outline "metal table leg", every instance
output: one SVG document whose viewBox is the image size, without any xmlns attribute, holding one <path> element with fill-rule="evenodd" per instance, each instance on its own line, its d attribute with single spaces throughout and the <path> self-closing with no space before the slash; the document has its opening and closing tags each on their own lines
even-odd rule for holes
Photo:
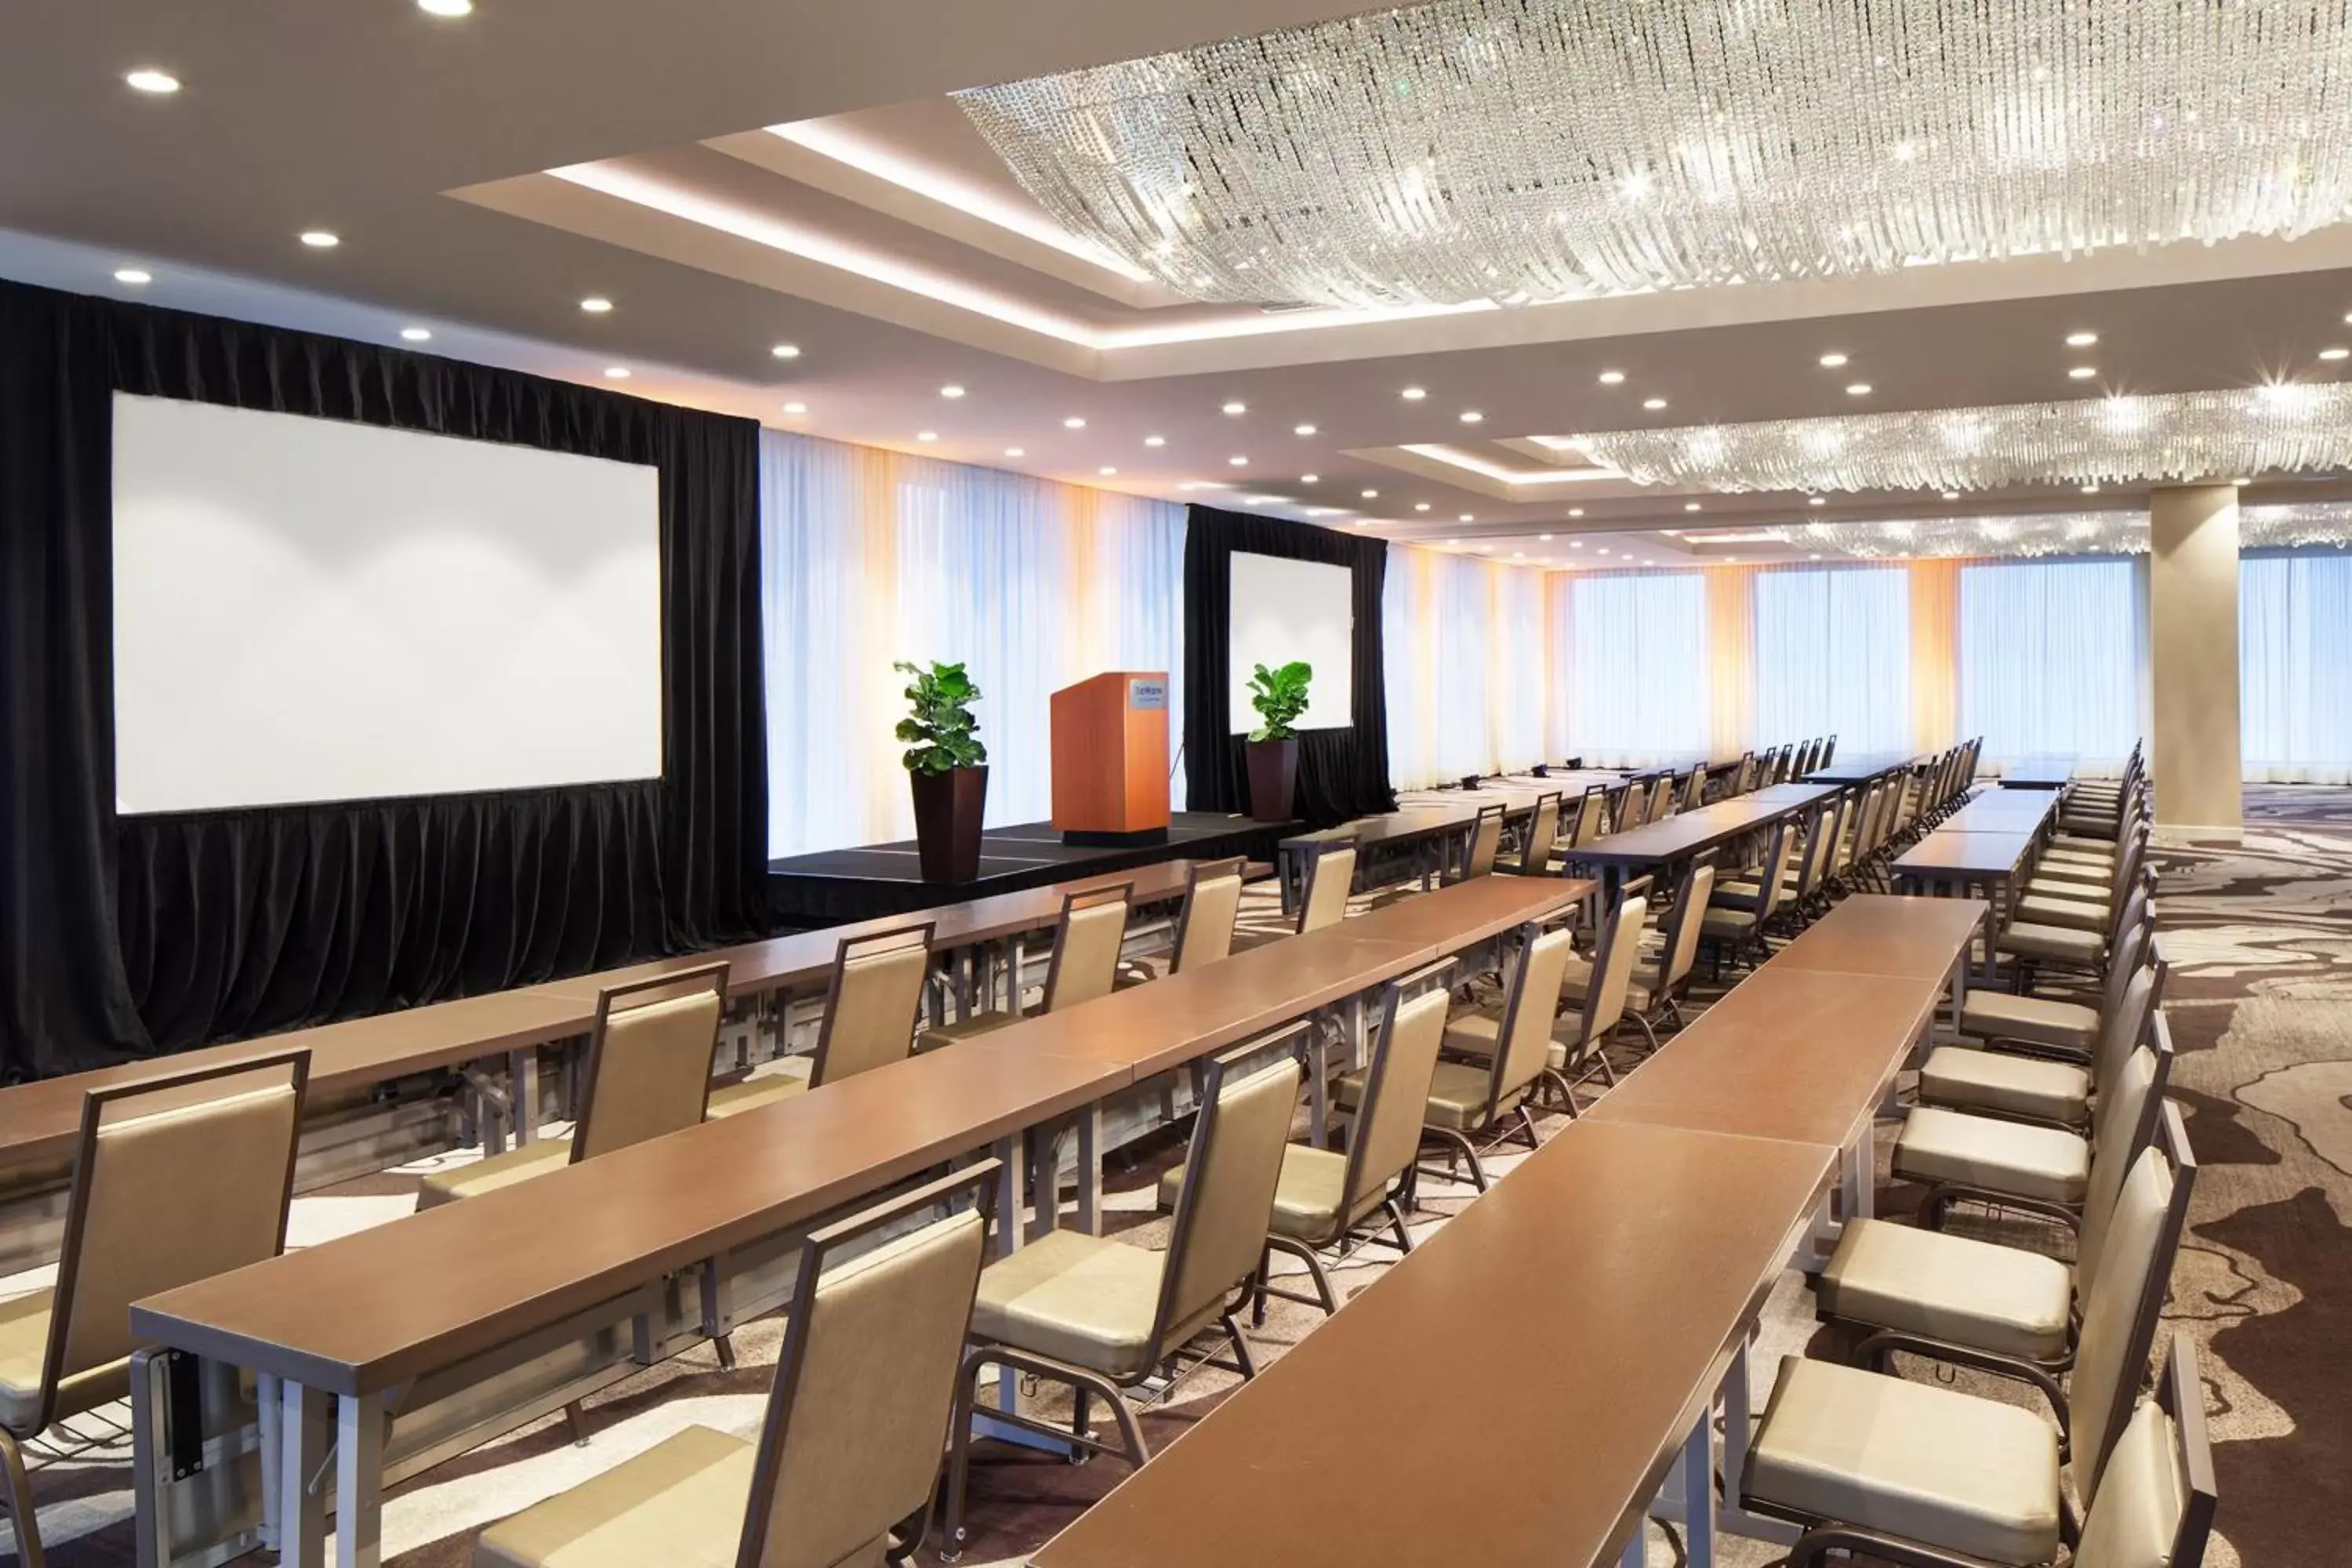
<svg viewBox="0 0 2352 1568">
<path fill-rule="evenodd" d="M 278 1455 L 277 1491 L 280 1504 L 278 1551 L 281 1568 L 326 1568 L 325 1500 L 309 1483 L 325 1463 L 330 1437 L 330 1401 L 298 1384 L 279 1384 Z"/>
<path fill-rule="evenodd" d="M 343 1396 L 337 1401 L 337 1467 L 336 1568 L 382 1568 L 382 1525 L 383 1463 L 386 1425 L 381 1395 Z"/>
</svg>

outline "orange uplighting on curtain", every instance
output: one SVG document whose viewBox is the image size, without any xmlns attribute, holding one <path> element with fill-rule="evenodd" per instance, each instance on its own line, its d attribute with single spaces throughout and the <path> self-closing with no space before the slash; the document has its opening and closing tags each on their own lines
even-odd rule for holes
<svg viewBox="0 0 2352 1568">
<path fill-rule="evenodd" d="M 1710 750 L 1716 759 L 1735 758 L 1754 745 L 1756 702 L 1754 589 L 1756 568 L 1748 565 L 1716 565 L 1706 570 L 1708 637 Z"/>
<path fill-rule="evenodd" d="M 1909 590 L 1911 715 L 1914 745 L 1922 751 L 1937 751 L 1958 742 L 1959 560 L 1921 559 L 1907 563 Z"/>
</svg>

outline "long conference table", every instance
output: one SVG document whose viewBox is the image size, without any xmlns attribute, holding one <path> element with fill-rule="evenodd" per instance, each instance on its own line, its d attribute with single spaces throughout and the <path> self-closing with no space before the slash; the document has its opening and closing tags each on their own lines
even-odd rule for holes
<svg viewBox="0 0 2352 1568">
<path fill-rule="evenodd" d="M 1591 840 L 1561 851 L 1570 866 L 1598 870 L 1605 895 L 1612 900 L 1622 881 L 1648 869 L 1667 873 L 1696 856 L 1768 828 L 1841 792 L 1841 784 L 1785 783 L 1769 786 Z"/>
<path fill-rule="evenodd" d="M 1435 1561 L 1555 1568 L 1639 1562 L 1644 1517 L 1680 1520 L 1692 1568 L 1710 1568 L 1717 1528 L 1786 1542 L 1795 1531 L 1736 1506 L 1749 1434 L 1748 1344 L 1771 1283 L 1788 1263 L 1814 1264 L 1839 1223 L 1869 1212 L 1874 1120 L 1948 991 L 1956 1006 L 1981 903 L 1856 895 L 1797 939 L 1423 1244 L 1032 1557 L 1038 1568 L 1221 1568 L 1233 1563 L 1288 1561 L 1417 1568 Z"/>
<path fill-rule="evenodd" d="M 193 1563 L 228 1540 L 268 1543 L 299 1568 L 324 1562 L 327 1495 L 299 1481 L 331 1469 L 339 1568 L 371 1568 L 382 1560 L 381 1502 L 389 1466 L 408 1474 L 614 1381 L 707 1333 L 787 1299 L 800 1231 L 829 1213 L 948 1160 L 993 1148 L 1003 1163 L 998 1246 L 1020 1245 L 1016 1142 L 1162 1072 L 1558 913 L 1590 895 L 1591 884 L 1568 879 L 1485 877 L 810 1091 L 143 1300 L 132 1308 L 132 1331 L 153 1347 L 133 1358 L 133 1429 L 151 1450 L 176 1431 L 205 1430 L 223 1453 L 261 1452 L 258 1503 L 213 1472 L 177 1477 L 171 1467 L 137 1467 L 142 1526 L 176 1531 L 152 1560 Z M 1033 1176 L 1043 1224 L 1059 1223 L 1057 1174 L 1033 1154 Z M 531 1398 L 481 1415 L 467 1391 L 527 1384 Z M 251 1374 L 262 1398 L 257 1427 L 235 1415 L 239 1373 Z M 1081 1162 L 1080 1224 L 1098 1215 Z M 198 1359 L 195 1375 L 170 1371 L 173 1351 Z M 418 1435 L 404 1442 L 388 1413 L 413 1416 Z M 701 1275 L 700 1307 L 678 1292 Z"/>
<path fill-rule="evenodd" d="M 1957 894 L 1986 900 L 1990 911 L 1984 926 L 1981 983 L 1990 984 L 1996 980 L 1998 944 L 2012 916 L 2017 896 L 2054 827 L 2062 795 L 2053 788 L 1993 789 L 1979 794 L 1896 858 L 1891 868 L 1899 888 L 1916 892 Z"/>
</svg>

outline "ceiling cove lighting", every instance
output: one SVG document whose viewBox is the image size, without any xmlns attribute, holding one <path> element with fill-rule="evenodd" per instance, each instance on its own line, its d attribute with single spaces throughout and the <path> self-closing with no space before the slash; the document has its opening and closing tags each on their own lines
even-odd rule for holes
<svg viewBox="0 0 2352 1568">
<path fill-rule="evenodd" d="M 2120 0 L 2016 0 L 2001 5 L 1923 7 L 1919 0 L 1848 0 L 1836 5 L 1726 9 L 1717 0 L 1432 0 L 960 93 L 972 123 L 1055 221 L 1190 299 L 1334 305 L 1541 300 L 1731 284 L 1895 275 L 1919 265 L 2146 247 L 2150 236 L 2210 244 L 2253 234 L 2292 238 L 2342 221 L 2352 190 L 2352 101 L 2324 65 L 2352 58 L 2352 12 L 2336 0 L 2264 0 L 2261 5 L 2132 6 Z M 2130 17 L 2084 46 L 2086 18 Z"/>
<path fill-rule="evenodd" d="M 1585 436 L 1586 449 L 1636 483 L 1720 491 L 1985 489 L 2024 484 L 2155 483 L 2278 472 L 2322 473 L 2352 468 L 2352 384 L 2284 383 L 2252 388 L 1662 429 L 1634 429 Z"/>
<path fill-rule="evenodd" d="M 159 68 L 150 67 L 135 68 L 126 73 L 123 80 L 133 89 L 148 95 L 167 96 L 180 91 L 183 84 L 176 77 Z"/>
<path fill-rule="evenodd" d="M 1582 482 L 1623 478 L 1612 468 L 1605 466 L 1570 468 L 1513 469 L 1455 447 L 1440 445 L 1418 444 L 1402 447 L 1403 451 L 1517 487 Z"/>
</svg>

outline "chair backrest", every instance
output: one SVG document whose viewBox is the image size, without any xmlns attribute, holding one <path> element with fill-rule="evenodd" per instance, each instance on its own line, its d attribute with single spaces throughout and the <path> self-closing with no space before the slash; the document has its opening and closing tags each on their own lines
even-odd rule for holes
<svg viewBox="0 0 2352 1568">
<path fill-rule="evenodd" d="M 1754 787 L 1755 771 L 1755 758 L 1752 752 L 1746 752 L 1740 757 L 1729 794 L 1736 796 L 1747 794 Z"/>
<path fill-rule="evenodd" d="M 1523 872 L 1540 875 L 1546 871 L 1558 838 L 1563 798 L 1559 792 L 1547 792 L 1538 797 L 1520 853 L 1519 866 Z"/>
<path fill-rule="evenodd" d="M 2135 1158 L 2116 1203 L 2094 1282 L 2080 1297 L 2082 1320 L 2070 1389 L 2072 1459 L 2077 1489 L 2084 1498 L 2096 1500 L 2104 1465 L 2126 1421 L 2148 1363 L 2158 1316 L 2167 1295 L 2197 1168 L 2178 1107 L 2165 1103 L 2161 1139 Z"/>
<path fill-rule="evenodd" d="M 1608 801 L 1608 790 L 1606 786 L 1595 784 L 1588 787 L 1581 798 L 1569 842 L 1570 847 L 1587 844 L 1603 832 Z"/>
<path fill-rule="evenodd" d="M 1454 966 L 1450 958 L 1391 983 L 1383 1003 L 1381 1028 L 1372 1046 L 1357 1116 L 1349 1138 L 1342 1198 L 1335 1222 L 1341 1229 L 1415 1161 L 1418 1152 L 1426 1102 L 1451 1002 L 1445 985 L 1435 982 Z"/>
<path fill-rule="evenodd" d="M 1649 821 L 1661 820 L 1673 814 L 1675 803 L 1674 776 L 1670 772 L 1660 773 L 1652 786 L 1646 816 Z"/>
<path fill-rule="evenodd" d="M 1759 889 L 1757 906 L 1757 920 L 1759 930 L 1764 921 L 1777 911 L 1784 898 L 1784 883 L 1795 845 L 1795 831 L 1790 819 L 1784 817 L 1774 826 L 1763 871 L 1763 881 Z"/>
<path fill-rule="evenodd" d="M 1466 878 L 1481 877 L 1493 873 L 1500 847 L 1507 809 L 1501 803 L 1494 803 L 1480 807 L 1472 829 L 1468 855 L 1463 875 Z"/>
<path fill-rule="evenodd" d="M 1802 839 L 1796 889 L 1799 898 L 1810 897 L 1827 875 L 1838 828 L 1837 797 L 1832 796 L 1818 803 L 1803 816 Z"/>
<path fill-rule="evenodd" d="M 1716 877 L 1715 853 L 1707 850 L 1689 864 L 1664 932 L 1664 944 L 1657 985 L 1653 990 L 1653 1004 L 1679 997 L 1693 972 L 1706 910 L 1711 898 Z"/>
<path fill-rule="evenodd" d="M 2101 1088 L 2148 1034 L 2152 1011 L 2160 998 L 2165 970 L 2147 961 L 2144 949 L 2148 939 L 2145 925 L 2135 925 L 2120 935 L 2105 985 L 2106 999 L 2102 1007 L 2091 1065 L 2093 1086 Z"/>
<path fill-rule="evenodd" d="M 574 1163 L 697 1125 L 707 1110 L 729 967 L 719 962 L 600 991 L 592 1026 L 570 1158 Z"/>
<path fill-rule="evenodd" d="M 1045 1008 L 1050 1012 L 1109 994 L 1114 986 L 1129 911 L 1132 885 L 1131 881 L 1066 895 L 1045 992 Z"/>
<path fill-rule="evenodd" d="M 1316 851 L 1310 862 L 1299 910 L 1297 931 L 1302 934 L 1337 924 L 1344 919 L 1358 858 L 1357 839 L 1347 837 L 1324 842 Z"/>
<path fill-rule="evenodd" d="M 1647 791 L 1639 782 L 1630 782 L 1618 787 L 1616 794 L 1617 807 L 1614 816 L 1615 830 L 1622 832 L 1643 825 L 1645 820 Z"/>
<path fill-rule="evenodd" d="M 1551 1031 L 1568 963 L 1574 953 L 1571 932 L 1563 925 L 1545 931 L 1532 923 L 1524 928 L 1498 1026 L 1497 1046 L 1490 1066 L 1487 1115 L 1490 1121 L 1544 1071 L 1551 1045 Z"/>
<path fill-rule="evenodd" d="M 736 1563 L 739 1568 L 828 1568 L 848 1561 L 881 1563 L 897 1527 L 927 1512 L 953 1408 L 960 1364 L 982 1268 L 996 1161 L 981 1163 L 814 1233 L 805 1246 L 756 1454 Z M 880 1239 L 885 1229 L 944 1205 L 951 1211 L 888 1240 Z"/>
<path fill-rule="evenodd" d="M 1627 893 L 1602 924 L 1580 1016 L 1580 1037 L 1567 1055 L 1571 1070 L 1582 1065 L 1623 1019 L 1632 970 L 1638 959 L 1641 933 L 1648 917 L 1649 899 L 1642 894 Z"/>
<path fill-rule="evenodd" d="M 810 1077 L 811 1087 L 819 1087 L 906 1058 L 911 1052 L 913 1033 L 930 971 L 932 921 L 842 940 L 838 945 Z"/>
<path fill-rule="evenodd" d="M 282 1248 L 310 1054 L 301 1049 L 195 1071 L 164 1075 L 84 1094 L 40 1385 L 40 1411 L 30 1430 L 48 1425 L 61 1384 L 121 1360 L 139 1346 L 130 1329 L 129 1307 L 137 1300 L 276 1256 Z"/>
<path fill-rule="evenodd" d="M 1230 956 L 1236 919 L 1244 887 L 1244 859 L 1235 858 L 1213 862 L 1195 862 L 1190 868 L 1185 897 L 1178 916 L 1170 973 L 1182 973 Z"/>
<path fill-rule="evenodd" d="M 2081 1537 L 2071 1561 L 2073 1568 L 2200 1568 L 2219 1498 L 2203 1405 L 2203 1391 L 2192 1337 L 2184 1330 L 2172 1330 L 2154 1394 L 2133 1411 L 2108 1456 L 2097 1493 L 2084 1517 Z"/>
<path fill-rule="evenodd" d="M 1687 811 L 1698 809 L 1704 803 L 1704 792 L 1707 771 L 1704 763 L 1692 767 L 1684 783 L 1681 810 Z"/>
<path fill-rule="evenodd" d="M 1243 1076 L 1230 1077 L 1234 1062 L 1264 1050 L 1263 1042 L 1255 1042 L 1209 1062 L 1162 1273 L 1161 1288 L 1147 1361 L 1151 1365 L 1215 1317 L 1225 1298 L 1256 1269 L 1264 1248 L 1301 1079 L 1299 1061 L 1290 1055 Z"/>
<path fill-rule="evenodd" d="M 2103 1248 L 2124 1179 L 2139 1152 L 2148 1146 L 2157 1131 L 2163 1095 L 2172 1064 L 2173 1051 L 2168 1027 L 2159 1016 L 2155 1043 L 2137 1048 L 2117 1073 L 2112 1086 L 2102 1094 L 2092 1133 L 2091 1164 L 2077 1245 L 2078 1288 L 2088 1290 L 2103 1263 Z"/>
</svg>

